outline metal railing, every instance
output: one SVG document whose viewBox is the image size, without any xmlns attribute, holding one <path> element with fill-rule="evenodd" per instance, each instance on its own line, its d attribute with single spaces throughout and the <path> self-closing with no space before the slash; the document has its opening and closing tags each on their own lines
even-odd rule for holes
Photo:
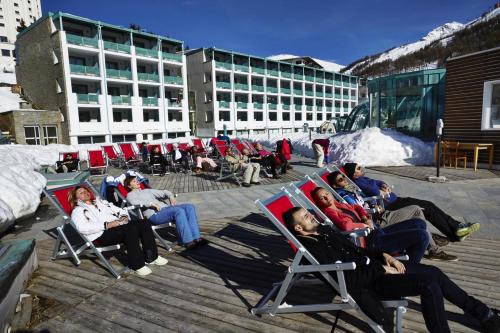
<svg viewBox="0 0 500 333">
<path fill-rule="evenodd" d="M 155 73 L 144 73 L 138 72 L 138 80 L 142 81 L 159 82 L 159 75 Z"/>
<path fill-rule="evenodd" d="M 97 65 L 90 67 L 92 66 L 87 66 L 74 64 L 70 64 L 70 72 L 76 74 L 82 74 L 87 75 L 98 76 L 100 75 L 99 71 L 99 67 Z"/>
<path fill-rule="evenodd" d="M 155 49 L 148 49 L 140 47 L 135 47 L 136 53 L 136 55 L 148 57 L 154 58 L 158 58 L 158 51 Z"/>
<path fill-rule="evenodd" d="M 87 46 L 95 48 L 99 48 L 98 39 L 96 38 L 86 37 L 70 34 L 66 34 L 66 39 L 69 44 L 77 45 L 82 46 Z"/>
<path fill-rule="evenodd" d="M 132 72 L 128 70 L 122 70 L 110 69 L 106 69 L 106 76 L 112 78 L 126 79 L 131 80 L 132 78 Z"/>
<path fill-rule="evenodd" d="M 76 94 L 77 96 L 77 102 L 83 104 L 98 104 L 99 102 L 99 96 L 100 95 L 91 93 L 92 94 Z"/>
<path fill-rule="evenodd" d="M 115 51 L 116 52 L 129 53 L 131 52 L 131 48 L 130 45 L 112 42 L 108 41 L 104 41 L 104 49 L 109 50 Z"/>
</svg>

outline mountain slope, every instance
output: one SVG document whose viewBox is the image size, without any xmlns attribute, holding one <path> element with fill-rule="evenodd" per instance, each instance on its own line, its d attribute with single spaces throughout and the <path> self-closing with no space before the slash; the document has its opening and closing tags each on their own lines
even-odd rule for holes
<svg viewBox="0 0 500 333">
<path fill-rule="evenodd" d="M 414 70 L 441 67 L 444 63 L 445 59 L 452 55 L 469 53 L 500 46 L 500 8 L 496 8 L 484 14 L 480 17 L 466 24 L 455 22 L 448 23 L 434 29 L 419 41 L 390 49 L 378 54 L 362 58 L 350 64 L 341 71 L 365 77 L 372 77 Z"/>
</svg>

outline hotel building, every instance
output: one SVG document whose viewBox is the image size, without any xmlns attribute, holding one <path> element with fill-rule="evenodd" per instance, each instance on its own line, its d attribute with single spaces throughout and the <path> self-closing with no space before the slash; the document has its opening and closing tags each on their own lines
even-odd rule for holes
<svg viewBox="0 0 500 333">
<path fill-rule="evenodd" d="M 186 52 L 188 75 L 188 82 L 191 106 L 196 111 L 195 134 L 208 138 L 225 129 L 230 134 L 241 136 L 268 133 L 272 134 L 298 132 L 306 126 L 310 128 L 317 128 L 325 121 L 348 114 L 358 103 L 358 77 L 352 76 L 323 70 L 323 69 L 294 64 L 284 61 L 279 61 L 213 48 L 201 48 Z"/>
<path fill-rule="evenodd" d="M 16 75 L 26 97 L 35 108 L 61 111 L 62 143 L 93 143 L 149 140 L 171 138 L 188 135 L 190 131 L 187 97 L 186 62 L 183 53 L 183 42 L 167 37 L 125 28 L 60 12 L 47 14 L 18 35 L 16 46 L 17 54 Z"/>
</svg>

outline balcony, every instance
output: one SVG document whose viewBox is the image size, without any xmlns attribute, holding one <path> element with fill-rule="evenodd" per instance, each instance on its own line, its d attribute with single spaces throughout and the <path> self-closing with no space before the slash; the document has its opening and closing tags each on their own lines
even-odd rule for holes
<svg viewBox="0 0 500 333">
<path fill-rule="evenodd" d="M 291 89 L 287 88 L 281 88 L 281 93 L 284 94 L 291 94 Z"/>
<path fill-rule="evenodd" d="M 303 91 L 298 89 L 294 89 L 293 91 L 294 95 L 301 95 L 301 96 L 303 95 Z"/>
<path fill-rule="evenodd" d="M 293 75 L 289 72 L 285 72 L 281 71 L 281 77 L 286 78 L 291 78 L 292 76 Z"/>
<path fill-rule="evenodd" d="M 294 79 L 297 80 L 303 80 L 304 78 L 305 77 L 301 74 L 298 74 L 294 73 Z"/>
<path fill-rule="evenodd" d="M 183 85 L 183 78 L 179 76 L 164 76 L 164 83 L 166 84 Z"/>
<path fill-rule="evenodd" d="M 341 99 L 341 94 L 335 94 L 335 98 L 337 99 Z"/>
<path fill-rule="evenodd" d="M 312 111 L 313 110 L 313 106 L 311 105 L 306 105 L 306 111 Z"/>
<path fill-rule="evenodd" d="M 169 101 L 168 104 L 168 108 L 182 108 L 182 100 L 181 102 L 173 101 Z"/>
<path fill-rule="evenodd" d="M 136 55 L 141 56 L 153 58 L 158 58 L 158 51 L 155 49 L 148 49 L 139 47 L 135 47 L 136 53 Z"/>
<path fill-rule="evenodd" d="M 132 75 L 131 71 L 127 70 L 126 70 L 106 69 L 106 76 L 109 78 L 125 79 L 130 80 L 132 79 Z"/>
<path fill-rule="evenodd" d="M 322 92 L 316 91 L 316 96 L 319 97 L 323 97 L 324 95 L 324 93 Z"/>
<path fill-rule="evenodd" d="M 261 103 L 255 102 L 253 103 L 254 109 L 262 110 L 263 108 L 263 104 Z"/>
<path fill-rule="evenodd" d="M 216 61 L 215 62 L 215 67 L 220 69 L 231 70 L 232 70 L 232 65 L 233 64 L 224 62 Z"/>
<path fill-rule="evenodd" d="M 314 96 L 314 92 L 310 90 L 306 90 L 305 93 L 306 96 Z"/>
<path fill-rule="evenodd" d="M 100 75 L 99 71 L 99 67 L 96 65 L 91 67 L 91 66 L 78 65 L 74 64 L 70 64 L 70 72 L 73 74 L 80 74 L 94 76 L 98 76 Z"/>
<path fill-rule="evenodd" d="M 246 102 L 237 102 L 237 108 L 240 109 L 247 109 L 248 105 L 248 103 Z"/>
<path fill-rule="evenodd" d="M 127 96 L 123 95 L 125 96 L 111 96 L 113 105 L 131 105 L 131 96 Z"/>
<path fill-rule="evenodd" d="M 108 41 L 104 41 L 104 49 L 106 50 L 110 50 L 116 52 L 126 53 L 130 54 L 131 52 L 131 50 L 130 45 L 117 43 Z"/>
<path fill-rule="evenodd" d="M 343 94 L 342 97 L 344 100 L 348 100 L 349 99 L 349 95 L 347 94 Z"/>
<path fill-rule="evenodd" d="M 302 111 L 302 105 L 299 104 L 295 104 L 294 107 L 295 110 L 298 111 Z"/>
<path fill-rule="evenodd" d="M 325 109 L 327 111 L 332 111 L 332 107 L 330 106 L 326 106 Z"/>
<path fill-rule="evenodd" d="M 244 72 L 248 73 L 249 71 L 249 67 L 248 65 L 234 64 L 234 69 L 235 71 Z"/>
<path fill-rule="evenodd" d="M 269 103 L 268 104 L 268 109 L 271 110 L 277 110 L 277 104 Z"/>
<path fill-rule="evenodd" d="M 350 87 L 350 83 L 345 81 L 343 81 L 342 84 L 342 86 L 346 87 Z"/>
<path fill-rule="evenodd" d="M 336 86 L 341 86 L 342 84 L 342 82 L 337 80 L 334 81 L 334 82 Z"/>
<path fill-rule="evenodd" d="M 276 87 L 270 87 L 268 86 L 266 90 L 268 91 L 266 92 L 273 93 L 278 93 L 278 88 Z"/>
<path fill-rule="evenodd" d="M 322 111 L 323 109 L 323 107 L 321 106 L 316 106 L 316 110 L 318 111 Z"/>
<path fill-rule="evenodd" d="M 77 96 L 77 102 L 81 104 L 98 104 L 99 102 L 99 95 L 97 94 L 76 94 Z"/>
<path fill-rule="evenodd" d="M 264 86 L 256 85 L 252 85 L 252 91 L 264 92 Z"/>
<path fill-rule="evenodd" d="M 248 91 L 249 89 L 249 88 L 248 84 L 240 83 L 236 83 L 234 84 L 235 90 L 243 90 Z"/>
<path fill-rule="evenodd" d="M 290 110 L 290 105 L 288 104 L 282 104 L 283 111 L 284 110 Z"/>
<path fill-rule="evenodd" d="M 331 93 L 326 93 L 323 95 L 327 98 L 333 98 L 333 94 Z"/>
<path fill-rule="evenodd" d="M 229 82 L 221 81 L 217 81 L 216 83 L 216 87 L 218 88 L 225 89 L 231 89 L 231 83 Z"/>
<path fill-rule="evenodd" d="M 353 83 L 351 82 L 350 86 L 354 88 L 358 87 L 357 86 L 357 83 Z"/>
<path fill-rule="evenodd" d="M 171 61 L 175 62 L 182 63 L 183 61 L 182 55 L 178 54 L 162 52 L 162 57 L 164 60 Z"/>
<path fill-rule="evenodd" d="M 260 67 L 253 67 L 252 65 L 251 70 L 251 72 L 254 73 L 265 75 L 265 69 Z"/>
<path fill-rule="evenodd" d="M 324 83 L 324 78 L 320 77 L 316 77 L 315 80 L 315 82 L 320 83 Z"/>
<path fill-rule="evenodd" d="M 335 111 L 338 112 L 342 111 L 341 110 L 341 108 L 339 107 L 335 107 Z"/>
<path fill-rule="evenodd" d="M 229 109 L 230 107 L 230 102 L 228 101 L 218 101 L 219 107 L 220 108 L 224 108 Z"/>
<path fill-rule="evenodd" d="M 314 78 L 315 77 L 306 75 L 305 78 L 305 80 L 310 82 L 314 82 Z"/>
<path fill-rule="evenodd" d="M 141 81 L 155 82 L 159 82 L 159 75 L 155 73 L 144 73 L 138 72 L 138 80 Z M 182 82 L 182 77 L 181 80 Z"/>
<path fill-rule="evenodd" d="M 273 70 L 267 69 L 267 74 L 271 76 L 279 77 L 279 71 L 277 70 Z"/>
<path fill-rule="evenodd" d="M 334 83 L 333 79 L 325 79 L 325 83 L 331 85 L 335 84 Z"/>
<path fill-rule="evenodd" d="M 67 34 L 66 37 L 67 42 L 70 44 L 95 48 L 99 48 L 98 39 L 96 38 L 92 38 L 75 35 L 71 34 Z"/>
<path fill-rule="evenodd" d="M 142 97 L 142 105 L 145 106 L 158 106 L 158 98 L 156 97 Z"/>
</svg>

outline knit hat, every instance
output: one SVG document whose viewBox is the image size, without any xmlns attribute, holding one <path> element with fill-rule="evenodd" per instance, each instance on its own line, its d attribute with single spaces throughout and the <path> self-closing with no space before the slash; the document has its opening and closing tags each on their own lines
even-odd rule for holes
<svg viewBox="0 0 500 333">
<path fill-rule="evenodd" d="M 346 175 L 351 179 L 352 179 L 356 169 L 357 163 L 346 163 L 343 168 Z"/>
</svg>

